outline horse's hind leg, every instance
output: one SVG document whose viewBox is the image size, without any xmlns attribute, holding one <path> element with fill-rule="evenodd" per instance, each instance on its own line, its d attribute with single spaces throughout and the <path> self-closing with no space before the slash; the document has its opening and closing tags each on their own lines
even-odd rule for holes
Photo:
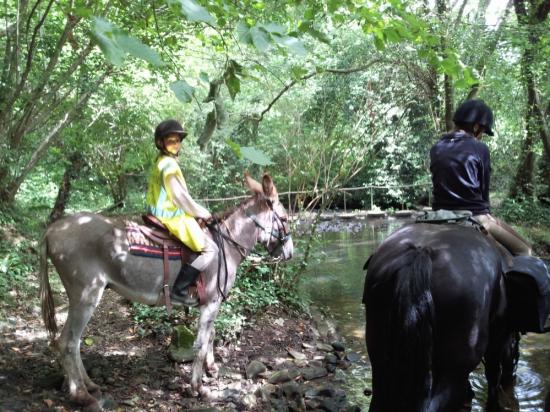
<svg viewBox="0 0 550 412">
<path fill-rule="evenodd" d="M 92 382 L 88 376 L 83 365 L 80 354 L 80 340 L 83 332 L 101 298 L 105 285 L 96 285 L 86 288 L 82 288 L 81 293 L 69 293 L 69 310 L 67 320 L 58 341 L 58 346 L 60 354 L 60 360 L 65 372 L 66 376 L 71 400 L 81 405 L 85 405 L 87 410 L 100 410 L 97 401 L 88 391 L 89 389 L 96 393 L 99 389 L 99 386 Z M 71 288 L 65 288 L 69 291 Z"/>
<path fill-rule="evenodd" d="M 488 385 L 487 411 L 491 412 L 504 411 L 519 411 L 519 404 L 514 392 L 514 388 L 517 365 L 519 357 L 519 341 L 520 337 L 517 332 L 510 332 L 495 336 L 493 335 L 488 347 L 485 357 L 485 373 Z"/>
</svg>

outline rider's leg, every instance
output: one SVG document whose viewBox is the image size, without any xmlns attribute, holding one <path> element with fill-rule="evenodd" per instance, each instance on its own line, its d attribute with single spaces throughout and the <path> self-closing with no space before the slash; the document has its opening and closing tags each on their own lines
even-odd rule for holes
<svg viewBox="0 0 550 412">
<path fill-rule="evenodd" d="M 504 222 L 496 218 L 489 214 L 485 214 L 483 215 L 478 215 L 474 216 L 475 219 L 484 226 L 484 227 L 497 241 L 503 245 L 515 256 L 522 255 L 531 255 L 532 252 L 531 247 L 517 232 Z"/>
<path fill-rule="evenodd" d="M 188 305 L 194 305 L 198 304 L 198 296 L 190 296 L 188 287 L 196 282 L 201 272 L 204 271 L 217 256 L 218 252 L 218 248 L 215 242 L 210 237 L 205 237 L 205 245 L 200 254 L 191 264 L 184 264 L 181 269 L 175 282 L 171 295 L 172 299 Z"/>
</svg>

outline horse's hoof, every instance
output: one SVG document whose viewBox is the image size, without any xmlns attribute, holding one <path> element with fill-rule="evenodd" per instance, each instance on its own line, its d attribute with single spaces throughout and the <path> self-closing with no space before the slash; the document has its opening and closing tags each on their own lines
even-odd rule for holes
<svg viewBox="0 0 550 412">
<path fill-rule="evenodd" d="M 217 379 L 219 374 L 219 368 L 215 363 L 213 366 L 205 368 L 208 375 L 209 376 L 213 378 Z"/>
<path fill-rule="evenodd" d="M 83 412 L 101 412 L 101 409 L 98 403 L 97 402 L 94 404 L 90 404 L 83 408 Z"/>
<path fill-rule="evenodd" d="M 95 388 L 88 388 L 88 392 L 89 392 L 91 396 L 98 400 L 102 399 L 102 393 L 100 388 L 99 386 Z"/>
<path fill-rule="evenodd" d="M 201 387 L 199 390 L 200 397 L 203 399 L 211 401 L 216 399 L 216 398 L 210 389 L 206 387 Z"/>
</svg>

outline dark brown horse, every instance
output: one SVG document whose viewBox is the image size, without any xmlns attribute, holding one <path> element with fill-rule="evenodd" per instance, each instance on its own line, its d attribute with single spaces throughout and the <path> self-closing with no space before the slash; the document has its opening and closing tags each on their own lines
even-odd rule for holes
<svg viewBox="0 0 550 412">
<path fill-rule="evenodd" d="M 491 411 L 514 410 L 513 386 L 519 353 L 519 330 L 513 320 L 510 293 L 507 294 L 504 272 L 506 262 L 493 241 L 477 230 L 456 225 L 410 224 L 396 231 L 383 242 L 366 264 L 367 272 L 363 298 L 366 308 L 366 342 L 373 373 L 373 391 L 370 412 L 422 411 L 427 412 L 452 412 L 467 409 L 473 395 L 468 378 L 470 374 L 483 359 L 488 386 L 487 409 Z"/>
<path fill-rule="evenodd" d="M 96 411 L 100 409 L 97 401 L 100 397 L 99 387 L 88 376 L 80 358 L 80 338 L 102 296 L 104 290 L 107 286 L 130 300 L 152 305 L 162 300 L 163 280 L 163 264 L 161 259 L 141 257 L 130 254 L 125 230 L 116 227 L 107 217 L 89 213 L 80 213 L 54 222 L 46 231 L 43 244 L 41 279 L 41 294 L 44 322 L 50 333 L 55 336 L 57 330 L 54 307 L 50 289 L 47 268 L 48 257 L 54 263 L 69 299 L 68 316 L 57 344 L 60 362 L 63 367 L 71 399 L 82 405 L 89 411 Z M 217 371 L 213 355 L 214 323 L 224 294 L 233 286 L 237 267 L 257 243 L 263 244 L 271 256 L 289 260 L 293 253 L 293 243 L 289 233 L 286 211 L 279 201 L 276 189 L 269 175 L 265 175 L 261 184 L 247 176 L 247 182 L 254 195 L 228 214 L 218 228 L 227 240 L 224 247 L 226 260 L 221 262 L 215 261 L 203 273 L 205 288 L 205 303 L 200 308 L 200 318 L 197 336 L 194 346 L 196 351 L 191 382 L 193 390 L 200 390 L 202 385 L 203 363 L 214 376 Z M 170 266 L 170 286 L 174 283 L 180 264 L 173 262 Z"/>
</svg>

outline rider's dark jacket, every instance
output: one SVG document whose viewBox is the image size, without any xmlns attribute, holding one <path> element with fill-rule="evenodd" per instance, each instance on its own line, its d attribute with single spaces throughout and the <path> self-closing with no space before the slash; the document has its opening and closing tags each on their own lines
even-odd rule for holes
<svg viewBox="0 0 550 412">
<path fill-rule="evenodd" d="M 473 136 L 463 131 L 454 131 L 443 136 L 431 149 L 430 154 L 433 189 L 433 209 L 464 210 L 470 210 L 474 215 L 490 213 L 489 192 L 490 172 L 491 174 L 490 157 L 488 147 Z"/>
</svg>

